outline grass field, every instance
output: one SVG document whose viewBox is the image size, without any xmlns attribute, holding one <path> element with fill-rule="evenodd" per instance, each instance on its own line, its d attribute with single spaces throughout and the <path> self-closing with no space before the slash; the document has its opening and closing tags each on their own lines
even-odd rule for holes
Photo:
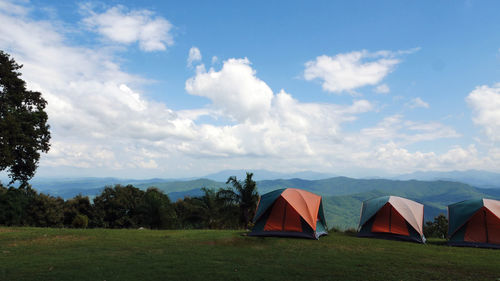
<svg viewBox="0 0 500 281">
<path fill-rule="evenodd" d="M 425 245 L 412 243 L 353 237 L 342 233 L 332 233 L 318 241 L 302 239 L 282 238 L 259 238 L 243 236 L 241 231 L 183 230 L 156 231 L 152 230 L 61 229 L 40 228 L 0 228 L 0 280 L 217 280 L 500 280 L 500 250 L 449 247 L 441 240 L 435 240 Z"/>
</svg>

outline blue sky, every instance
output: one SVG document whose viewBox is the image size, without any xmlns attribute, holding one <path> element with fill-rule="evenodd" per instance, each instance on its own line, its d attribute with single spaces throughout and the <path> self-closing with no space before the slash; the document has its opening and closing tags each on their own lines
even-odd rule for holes
<svg viewBox="0 0 500 281">
<path fill-rule="evenodd" d="M 416 171 L 481 169 L 500 172 L 500 21 L 497 15 L 500 5 L 497 1 L 251 1 L 104 1 L 100 2 L 42 1 L 0 1 L 0 47 L 25 66 L 22 71 L 29 88 L 41 91 L 49 103 L 47 110 L 52 131 L 52 150 L 40 160 L 39 176 L 110 176 L 142 178 L 199 176 L 224 169 L 264 169 L 286 172 L 308 170 L 353 176 L 385 176 Z"/>
</svg>

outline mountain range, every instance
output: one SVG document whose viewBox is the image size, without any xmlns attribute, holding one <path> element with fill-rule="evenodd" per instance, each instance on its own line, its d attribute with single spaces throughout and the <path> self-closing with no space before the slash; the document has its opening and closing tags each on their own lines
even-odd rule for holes
<svg viewBox="0 0 500 281">
<path fill-rule="evenodd" d="M 322 196 L 328 225 L 345 229 L 357 226 L 361 204 L 365 200 L 382 195 L 394 195 L 412 199 L 425 205 L 425 220 L 431 220 L 441 213 L 446 214 L 446 205 L 468 199 L 486 197 L 500 200 L 500 188 L 496 182 L 500 182 L 500 174 L 482 171 L 424 172 L 402 175 L 392 179 L 357 179 L 345 177 L 327 177 L 332 175 L 312 172 L 304 172 L 288 174 L 258 170 L 253 170 L 254 178 L 257 182 L 259 193 L 263 194 L 276 189 L 288 187 L 299 188 L 313 192 Z M 154 186 L 166 193 L 174 201 L 187 196 L 202 196 L 202 187 L 217 189 L 226 187 L 225 182 L 229 176 L 235 176 L 239 179 L 244 180 L 246 171 L 240 170 L 226 170 L 197 179 L 154 179 L 140 180 L 134 179 L 100 178 L 36 179 L 31 182 L 32 186 L 40 192 L 68 199 L 80 194 L 88 196 L 92 198 L 97 195 L 107 186 L 118 184 L 131 184 L 142 189 Z"/>
<path fill-rule="evenodd" d="M 442 180 L 455 181 L 469 184 L 473 186 L 485 188 L 500 188 L 500 174 L 492 172 L 476 170 L 468 170 L 466 171 L 456 171 L 438 172 L 434 171 L 420 172 L 415 172 L 410 174 L 406 174 L 395 177 L 394 179 L 407 180 L 411 179 L 432 181 L 433 180 Z"/>
</svg>

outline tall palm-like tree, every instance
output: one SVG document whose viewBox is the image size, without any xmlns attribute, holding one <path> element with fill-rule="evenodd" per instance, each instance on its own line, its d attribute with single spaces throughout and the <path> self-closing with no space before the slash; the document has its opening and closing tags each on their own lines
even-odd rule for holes
<svg viewBox="0 0 500 281">
<path fill-rule="evenodd" d="M 234 176 L 229 177 L 226 184 L 231 184 L 232 188 L 221 189 L 217 194 L 219 198 L 224 199 L 227 203 L 231 204 L 235 204 L 239 206 L 240 212 L 240 220 L 244 227 L 247 228 L 251 219 L 255 214 L 256 207 L 259 199 L 259 195 L 257 191 L 257 187 L 256 182 L 252 178 L 254 173 L 248 173 L 247 171 L 245 180 L 243 183 Z"/>
</svg>

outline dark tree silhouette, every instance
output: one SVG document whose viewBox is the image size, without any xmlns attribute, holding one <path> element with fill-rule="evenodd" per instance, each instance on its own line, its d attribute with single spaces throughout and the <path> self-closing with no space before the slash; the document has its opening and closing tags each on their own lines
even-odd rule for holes
<svg viewBox="0 0 500 281">
<path fill-rule="evenodd" d="M 443 214 L 440 214 L 434 218 L 434 221 L 427 221 L 424 226 L 424 235 L 427 237 L 432 237 L 445 238 L 447 237 L 448 225 L 448 221 L 447 217 Z"/>
<path fill-rule="evenodd" d="M 254 173 L 250 173 L 246 172 L 246 178 L 244 182 L 238 181 L 235 176 L 229 177 L 226 184 L 231 184 L 232 188 L 223 189 L 219 190 L 218 195 L 221 198 L 234 203 L 238 205 L 240 209 L 240 220 L 245 228 L 248 228 L 250 221 L 255 214 L 256 207 L 259 199 L 259 195 L 257 189 L 256 182 L 252 178 Z"/>
<path fill-rule="evenodd" d="M 20 78 L 21 74 L 19 70 L 22 66 L 17 64 L 7 53 L 0 51 L 0 171 L 7 170 L 11 180 L 10 185 L 15 181 L 19 181 L 22 187 L 26 186 L 29 179 L 33 177 L 37 168 L 40 156 L 40 152 L 48 152 L 50 146 L 49 142 L 50 138 L 49 125 L 47 124 L 48 116 L 44 110 L 47 103 L 42 97 L 42 93 L 27 90 L 25 81 Z"/>
</svg>

